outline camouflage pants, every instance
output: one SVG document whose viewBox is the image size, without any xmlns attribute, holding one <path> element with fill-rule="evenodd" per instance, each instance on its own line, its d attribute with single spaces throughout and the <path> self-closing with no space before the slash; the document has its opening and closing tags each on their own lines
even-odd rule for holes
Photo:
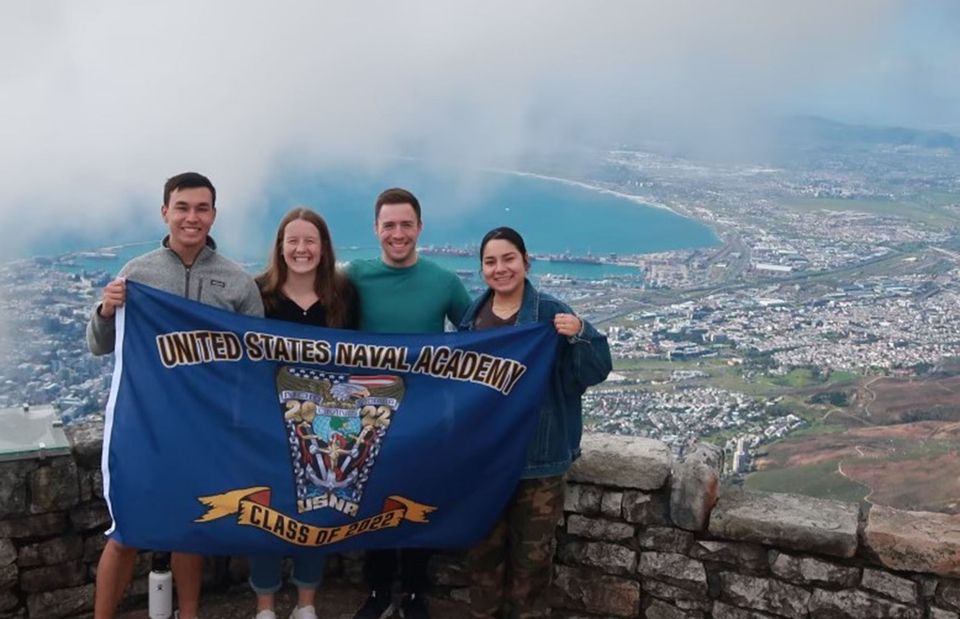
<svg viewBox="0 0 960 619">
<path fill-rule="evenodd" d="M 562 513 L 565 484 L 562 476 L 521 480 L 513 496 L 507 504 L 502 515 L 486 538 L 470 551 L 467 558 L 470 575 L 471 616 L 477 618 L 540 618 L 549 616 L 550 610 L 546 595 L 551 579 L 555 529 Z"/>
</svg>

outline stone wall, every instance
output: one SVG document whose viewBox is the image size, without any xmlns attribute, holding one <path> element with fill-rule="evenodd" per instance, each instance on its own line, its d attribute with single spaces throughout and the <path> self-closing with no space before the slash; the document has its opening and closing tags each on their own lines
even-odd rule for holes
<svg viewBox="0 0 960 619">
<path fill-rule="evenodd" d="M 71 435 L 74 445 L 72 455 L 35 460 L 0 462 L 0 617 L 18 617 L 47 618 L 72 616 L 93 610 L 93 571 L 106 538 L 102 534 L 111 520 L 103 499 L 102 479 L 99 469 L 102 425 L 92 424 L 74 430 Z M 140 566 L 140 577 L 144 574 L 145 566 Z M 141 591 L 147 590 L 141 582 Z"/>
<path fill-rule="evenodd" d="M 595 435 L 584 437 L 584 455 L 571 472 L 565 518 L 558 532 L 555 614 L 561 617 L 600 615 L 622 617 L 751 619 L 765 617 L 960 618 L 960 517 L 904 511 L 874 505 L 866 514 L 856 504 L 788 494 L 758 494 L 734 490 L 717 497 L 721 451 L 709 445 L 699 445 L 676 463 L 661 443 L 645 439 Z"/>
<path fill-rule="evenodd" d="M 564 518 L 558 527 L 554 598 L 555 617 L 614 617 L 751 619 L 769 617 L 851 617 L 960 618 L 960 517 L 874 507 L 864 514 L 856 504 L 791 495 L 731 492 L 718 496 L 721 452 L 712 446 L 699 445 L 676 463 L 665 445 L 653 440 L 592 434 L 584 438 L 584 455 L 570 473 Z M 70 429 L 73 455 L 34 461 L 0 463 L 0 617 L 56 618 L 88 616 L 92 608 L 95 567 L 109 520 L 103 501 L 99 462 L 102 428 L 93 424 Z M 444 553 L 434 558 L 433 573 L 437 595 L 465 599 L 466 579 L 460 554 Z M 229 563 L 211 561 L 208 580 L 240 584 L 246 575 L 242 559 Z M 359 558 L 353 554 L 328 562 L 333 577 L 359 582 Z M 129 600 L 142 603 L 150 554 L 143 554 Z"/>
</svg>

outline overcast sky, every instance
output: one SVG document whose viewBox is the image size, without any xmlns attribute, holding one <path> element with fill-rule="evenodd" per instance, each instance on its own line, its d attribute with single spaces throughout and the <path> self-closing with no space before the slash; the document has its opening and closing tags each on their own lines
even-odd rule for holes
<svg viewBox="0 0 960 619">
<path fill-rule="evenodd" d="M 703 0 L 404 2 L 95 1 L 6 0 L 0 4 L 0 243 L 38 254 L 53 230 L 87 229 L 98 236 L 146 216 L 154 216 L 163 179 L 187 168 L 209 173 L 234 210 L 261 208 L 265 183 L 291 162 L 308 167 L 331 164 L 375 165 L 378 157 L 415 153 L 465 165 L 514 165 L 525 152 L 558 148 L 576 139 L 676 135 L 721 144 L 748 129 L 756 118 L 786 114 L 817 114 L 850 122 L 945 128 L 960 134 L 960 2 L 912 0 Z"/>
</svg>

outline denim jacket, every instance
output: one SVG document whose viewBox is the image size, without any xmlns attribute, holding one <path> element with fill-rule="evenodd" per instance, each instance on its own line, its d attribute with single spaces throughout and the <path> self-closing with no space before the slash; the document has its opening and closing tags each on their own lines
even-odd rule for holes
<svg viewBox="0 0 960 619">
<path fill-rule="evenodd" d="M 525 479 L 563 475 L 579 455 L 582 430 L 582 407 L 581 398 L 587 387 L 603 382 L 613 367 L 606 337 L 582 318 L 582 329 L 577 335 L 567 338 L 558 335 L 561 341 L 540 412 L 538 428 L 528 450 L 527 461 L 521 476 Z M 559 313 L 573 313 L 570 307 L 552 296 L 537 291 L 527 279 L 516 324 L 525 324 L 539 321 L 552 324 L 554 316 Z M 458 330 L 473 330 L 477 313 L 492 293 L 489 289 L 467 308 Z"/>
</svg>

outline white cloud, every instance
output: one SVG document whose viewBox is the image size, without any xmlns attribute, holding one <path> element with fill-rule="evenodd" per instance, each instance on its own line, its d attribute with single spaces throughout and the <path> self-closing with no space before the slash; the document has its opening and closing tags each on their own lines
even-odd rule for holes
<svg viewBox="0 0 960 619">
<path fill-rule="evenodd" d="M 531 148 L 564 144 L 572 135 L 677 134 L 721 143 L 763 113 L 816 111 L 822 102 L 808 100 L 809 94 L 864 72 L 907 5 L 891 0 L 776 2 L 649 1 L 405 2 L 322 3 L 176 0 L 171 2 L 4 2 L 0 7 L 0 156 L 0 226 L 7 243 L 36 244 L 50 228 L 116 229 L 159 207 L 159 189 L 165 176 L 191 168 L 212 176 L 224 199 L 252 210 L 262 204 L 263 189 L 281 161 L 375 165 L 377 157 L 414 151 L 465 165 L 509 165 Z M 879 105 L 872 93 L 863 93 L 865 103 Z M 872 89 L 896 87 L 871 81 Z"/>
</svg>

